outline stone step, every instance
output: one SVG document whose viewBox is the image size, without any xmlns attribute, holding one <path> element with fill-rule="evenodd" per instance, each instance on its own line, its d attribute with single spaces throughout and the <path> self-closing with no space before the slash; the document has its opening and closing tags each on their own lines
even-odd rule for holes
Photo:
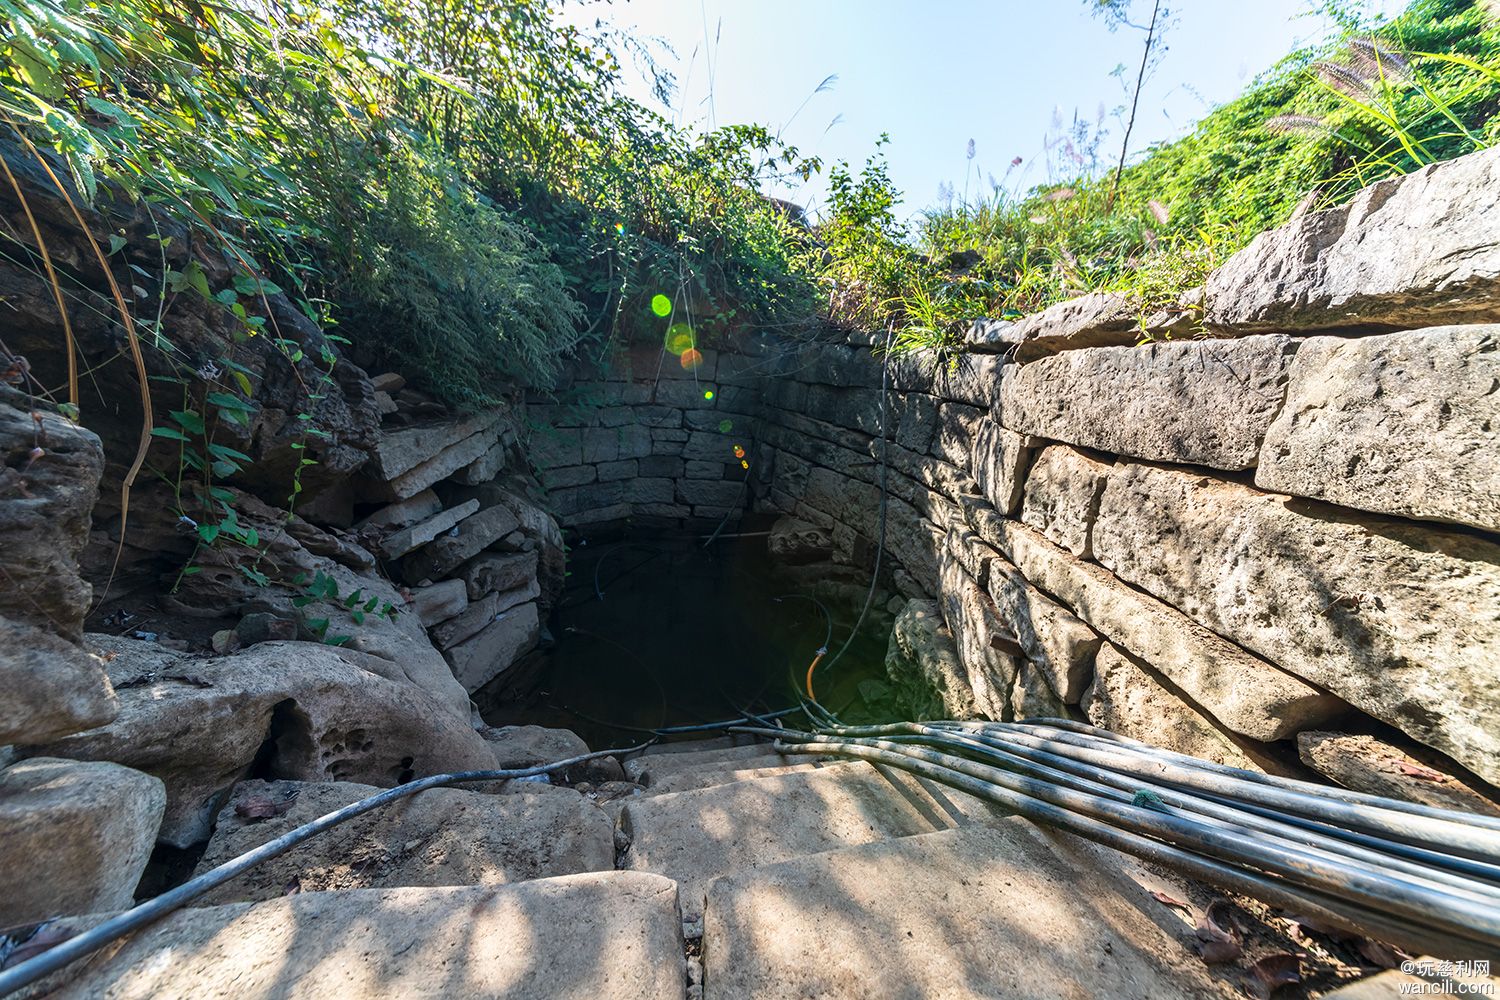
<svg viewBox="0 0 1500 1000">
<path fill-rule="evenodd" d="M 655 744 L 641 752 L 643 757 L 697 752 L 753 745 L 768 745 L 769 741 L 755 735 L 735 733 L 712 738 L 666 742 Z"/>
<path fill-rule="evenodd" d="M 402 888 L 303 893 L 258 903 L 239 903 L 178 911 L 92 963 L 74 967 L 76 978 L 48 996 L 69 1000 L 175 1000 L 355 1000 L 404 997 L 504 997 L 508 1000 L 650 1000 L 685 997 L 687 980 L 675 884 L 669 879 L 639 873 L 606 872 L 566 876 L 493 887 Z M 100 917 L 68 918 L 62 930 L 76 930 Z"/>
<path fill-rule="evenodd" d="M 644 792 L 648 795 L 660 795 L 712 787 L 738 781 L 753 780 L 815 770 L 826 764 L 818 758 L 789 758 L 773 755 L 766 758 L 753 758 L 743 767 L 708 768 L 667 774 L 658 778 L 654 776 Z"/>
<path fill-rule="evenodd" d="M 745 766 L 767 766 L 748 762 L 773 760 L 782 763 L 797 763 L 792 757 L 776 755 L 770 743 L 757 743 L 733 747 L 724 747 L 663 755 L 638 757 L 624 764 L 629 779 L 650 785 L 654 779 L 704 769 L 727 769 Z"/>
<path fill-rule="evenodd" d="M 745 870 L 713 881 L 708 887 L 703 943 L 704 1000 L 754 997 L 760 1000 L 959 997 L 1052 1000 L 1059 997 L 1109 997 L 1118 1000 L 1168 1000 L 1235 995 L 1211 978 L 1187 943 L 1192 929 L 1157 918 L 1164 908 L 1070 840 L 1014 816 L 995 823 L 863 845 Z"/>
<path fill-rule="evenodd" d="M 199 905 L 275 899 L 288 893 L 411 886 L 493 885 L 614 868 L 613 819 L 573 789 L 526 783 L 511 783 L 500 795 L 453 788 L 431 789 L 347 821 L 293 851 L 264 863 L 212 892 Z M 361 784 L 248 781 L 237 785 L 217 819 L 216 830 L 197 868 L 200 874 L 314 819 L 381 790 Z"/>
<path fill-rule="evenodd" d="M 873 841 L 918 835 L 980 822 L 991 822 L 1002 813 L 979 799 L 896 770 L 852 760 L 812 770 L 630 800 L 621 814 L 620 829 L 630 843 L 619 864 L 620 868 L 664 874 L 679 881 L 684 918 L 692 923 L 701 918 L 704 888 L 711 879 L 750 868 Z"/>
</svg>

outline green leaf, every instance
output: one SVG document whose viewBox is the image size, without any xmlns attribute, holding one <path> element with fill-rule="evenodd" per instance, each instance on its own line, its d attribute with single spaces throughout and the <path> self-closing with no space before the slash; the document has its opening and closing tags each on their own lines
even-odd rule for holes
<svg viewBox="0 0 1500 1000">
<path fill-rule="evenodd" d="M 181 410 L 179 411 L 170 411 L 169 416 L 188 432 L 197 435 L 205 434 L 205 426 L 201 417 L 194 410 Z"/>
<path fill-rule="evenodd" d="M 247 376 L 238 370 L 230 372 L 239 388 L 248 396 L 254 396 L 252 384 Z"/>
<path fill-rule="evenodd" d="M 341 646 L 351 641 L 353 637 L 348 635 L 335 635 L 324 640 L 326 644 L 334 646 Z"/>
<path fill-rule="evenodd" d="M 187 436 L 174 428 L 166 427 L 155 427 L 151 432 L 152 436 L 162 438 L 186 442 L 190 440 Z"/>
<path fill-rule="evenodd" d="M 196 530 L 201 540 L 205 543 L 210 544 L 214 543 L 221 533 L 221 525 L 217 524 L 200 524 Z"/>
</svg>

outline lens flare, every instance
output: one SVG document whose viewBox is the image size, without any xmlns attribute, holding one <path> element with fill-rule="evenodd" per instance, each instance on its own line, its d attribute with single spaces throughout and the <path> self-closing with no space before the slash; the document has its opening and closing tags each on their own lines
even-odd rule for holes
<svg viewBox="0 0 1500 1000">
<path fill-rule="evenodd" d="M 732 430 L 733 426 L 732 421 L 725 419 L 718 424 L 718 429 L 720 433 L 728 434 Z"/>
<path fill-rule="evenodd" d="M 651 301 L 651 308 L 653 313 L 660 317 L 667 317 L 672 312 L 672 304 L 670 299 L 664 294 L 656 294 Z"/>
<path fill-rule="evenodd" d="M 665 336 L 665 349 L 679 358 L 684 357 L 687 352 L 694 351 L 695 337 L 691 327 L 684 323 L 676 323 L 669 327 Z"/>
<path fill-rule="evenodd" d="M 750 466 L 747 460 L 742 459 L 740 463 L 742 469 L 748 470 Z"/>
<path fill-rule="evenodd" d="M 733 449 L 735 457 L 742 460 L 745 458 L 746 452 L 742 446 L 737 444 Z"/>
<path fill-rule="evenodd" d="M 625 227 L 623 223 L 615 223 L 615 230 L 618 235 L 623 235 L 625 231 Z"/>
<path fill-rule="evenodd" d="M 692 370 L 698 368 L 703 362 L 703 356 L 701 352 L 695 348 L 690 347 L 681 354 L 680 361 L 681 367 L 686 370 Z"/>
<path fill-rule="evenodd" d="M 711 390 L 705 390 L 703 396 L 705 400 L 710 401 L 714 400 L 716 394 Z"/>
</svg>

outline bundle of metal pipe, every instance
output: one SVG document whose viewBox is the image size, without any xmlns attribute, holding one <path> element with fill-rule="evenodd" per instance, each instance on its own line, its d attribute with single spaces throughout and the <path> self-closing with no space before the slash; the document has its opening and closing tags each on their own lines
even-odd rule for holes
<svg viewBox="0 0 1500 1000">
<path fill-rule="evenodd" d="M 1418 953 L 1454 959 L 1500 959 L 1500 820 L 1238 769 L 1167 751 L 1080 723 L 1049 719 L 1025 723 L 941 722 L 821 728 L 816 733 L 740 726 L 742 730 L 776 737 L 781 752 L 835 754 L 901 769 L 981 797 L 1031 820 L 1071 832 L 1215 886 L 1258 899 L 1319 924 L 1366 936 Z"/>
</svg>

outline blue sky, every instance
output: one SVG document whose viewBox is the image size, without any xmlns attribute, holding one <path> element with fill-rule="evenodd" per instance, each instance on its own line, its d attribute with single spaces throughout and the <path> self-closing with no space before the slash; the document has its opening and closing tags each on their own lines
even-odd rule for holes
<svg viewBox="0 0 1500 1000">
<path fill-rule="evenodd" d="M 653 102 L 643 77 L 633 72 L 630 93 L 683 124 L 698 128 L 743 122 L 764 123 L 807 154 L 862 164 L 881 132 L 889 132 L 890 175 L 905 194 L 904 215 L 936 203 L 945 182 L 962 198 L 966 182 L 968 141 L 974 139 L 976 153 L 967 183 L 970 195 L 989 190 L 988 174 L 1013 189 L 1047 180 L 1046 137 L 1059 121 L 1066 127 L 1077 114 L 1093 125 L 1102 111 L 1109 135 L 1100 147 L 1103 160 L 1116 156 L 1122 128 L 1111 113 L 1127 99 L 1112 70 L 1124 63 L 1133 80 L 1143 36 L 1124 28 L 1112 33 L 1083 0 L 629 0 L 588 0 L 571 4 L 565 18 L 583 27 L 601 19 L 643 38 L 660 40 L 659 60 L 676 74 L 681 91 L 670 109 Z M 1167 50 L 1143 92 L 1132 150 L 1182 134 L 1213 105 L 1226 101 L 1293 48 L 1323 36 L 1331 24 L 1305 0 L 1176 0 Z M 816 180 L 776 192 L 817 209 L 823 186 Z M 1069 174 L 1060 144 L 1052 150 L 1055 174 Z M 1369 0 L 1371 9 L 1394 13 L 1401 5 L 1394 0 Z M 1139 18 L 1149 18 L 1151 0 L 1135 0 Z M 830 74 L 838 77 L 824 92 L 813 93 Z M 1017 155 L 1025 162 L 1007 176 L 1006 169 Z"/>
</svg>

